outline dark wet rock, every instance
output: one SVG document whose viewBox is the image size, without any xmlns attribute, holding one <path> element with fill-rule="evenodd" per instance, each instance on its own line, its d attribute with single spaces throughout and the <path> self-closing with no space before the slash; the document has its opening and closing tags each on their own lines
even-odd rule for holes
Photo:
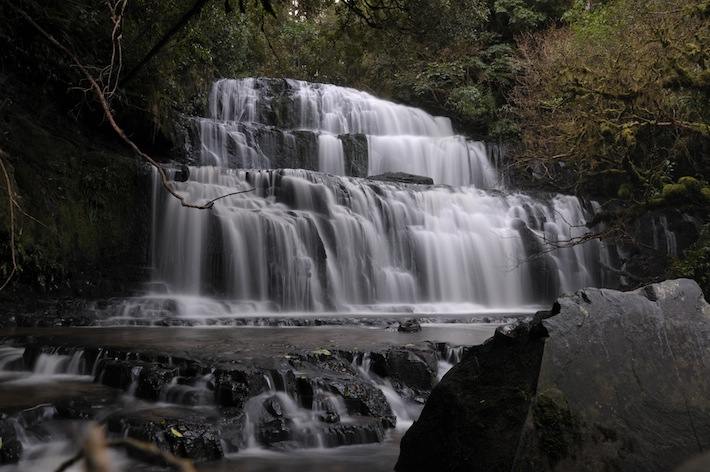
<svg viewBox="0 0 710 472">
<path fill-rule="evenodd" d="M 553 299 L 560 291 L 559 271 L 555 262 L 551 254 L 546 253 L 542 240 L 529 228 L 525 222 L 519 219 L 515 219 L 511 224 L 512 228 L 516 229 L 520 236 L 520 240 L 525 252 L 529 259 L 525 261 L 523 269 L 527 271 L 526 275 L 531 284 L 532 288 L 531 299 L 533 298 L 542 303 L 546 303 Z"/>
<path fill-rule="evenodd" d="M 272 447 L 278 443 L 282 443 L 291 440 L 292 437 L 291 424 L 286 418 L 280 417 L 272 417 L 267 420 L 261 419 L 257 432 L 257 441 L 263 445 Z"/>
<path fill-rule="evenodd" d="M 132 370 L 135 364 L 128 361 L 107 358 L 96 361 L 99 363 L 97 369 L 97 380 L 105 385 L 115 388 L 126 390 L 130 385 L 133 379 Z"/>
<path fill-rule="evenodd" d="M 181 457 L 186 457 L 198 462 L 220 459 L 223 455 L 223 451 L 220 440 L 219 430 L 216 424 L 219 419 L 212 417 L 207 417 L 196 414 L 194 410 L 175 408 L 156 408 L 151 410 L 146 410 L 129 413 L 117 413 L 108 417 L 107 424 L 110 432 L 153 443 L 162 449 L 167 450 Z"/>
<path fill-rule="evenodd" d="M 368 172 L 368 143 L 366 135 L 360 134 L 346 134 L 337 136 L 343 144 L 345 171 L 346 175 L 354 177 L 366 177 Z"/>
<path fill-rule="evenodd" d="M 382 392 L 376 387 L 358 377 L 354 376 L 350 378 L 324 379 L 324 383 L 328 386 L 329 390 L 334 393 L 343 397 L 348 411 L 360 415 L 373 417 L 379 419 L 385 427 L 393 427 L 395 424 L 395 418 L 387 401 Z"/>
<path fill-rule="evenodd" d="M 433 185 L 434 183 L 433 179 L 429 177 L 410 174 L 402 172 L 389 172 L 383 174 L 367 177 L 371 180 L 410 184 L 429 185 Z"/>
<path fill-rule="evenodd" d="M 135 393 L 138 397 L 150 400 L 158 400 L 162 391 L 178 374 L 178 369 L 173 367 L 172 368 L 155 365 L 149 365 L 142 368 L 139 375 L 137 388 Z"/>
<path fill-rule="evenodd" d="M 276 418 L 283 417 L 283 410 L 280 402 L 274 397 L 270 397 L 264 401 L 263 405 L 265 410 L 270 414 Z"/>
<path fill-rule="evenodd" d="M 0 464 L 9 464 L 18 462 L 22 455 L 23 449 L 22 443 L 20 441 L 17 437 L 15 428 L 13 422 L 6 418 L 0 418 Z"/>
<path fill-rule="evenodd" d="M 522 322 L 512 327 L 499 328 L 491 339 L 483 345 L 470 349 L 459 364 L 453 367 L 432 392 L 419 419 L 402 438 L 400 457 L 396 467 L 398 471 L 440 470 L 455 471 L 496 471 L 510 470 L 513 462 L 512 452 L 526 417 L 535 388 L 544 342 L 544 330 L 533 329 L 530 322 Z"/>
<path fill-rule="evenodd" d="M 329 408 L 322 412 L 318 416 L 319 420 L 325 423 L 338 423 L 342 420 L 339 414 L 331 408 Z"/>
<path fill-rule="evenodd" d="M 368 420 L 357 421 L 346 423 L 339 423 L 326 426 L 323 430 L 323 442 L 325 447 L 333 447 L 343 445 L 349 445 L 364 444 L 376 442 L 381 442 L 384 438 L 384 430 L 381 422 Z"/>
<path fill-rule="evenodd" d="M 417 389 L 426 390 L 430 390 L 433 386 L 436 379 L 437 365 L 437 354 L 432 350 L 417 349 L 412 347 L 396 347 L 387 351 L 385 358 L 387 376 L 391 377 L 395 379 L 405 386 Z"/>
<path fill-rule="evenodd" d="M 214 373 L 214 379 L 215 401 L 220 405 L 228 407 L 235 407 L 242 408 L 249 398 L 267 389 L 267 385 L 262 373 L 255 372 L 254 370 L 245 367 L 243 368 L 236 367 L 232 368 L 223 368 L 217 369 Z"/>
<path fill-rule="evenodd" d="M 651 285 L 626 293 L 601 289 L 586 289 L 559 299 L 550 312 L 544 312 L 527 322 L 499 329 L 488 343 L 468 350 L 461 363 L 454 367 L 434 389 L 420 418 L 403 438 L 397 471 L 439 470 L 460 471 L 668 471 L 710 446 L 710 309 L 696 283 L 685 278 Z"/>
<path fill-rule="evenodd" d="M 418 320 L 414 319 L 408 319 L 401 322 L 400 323 L 397 329 L 399 332 L 412 333 L 421 331 L 421 326 Z"/>
<path fill-rule="evenodd" d="M 106 411 L 114 407 L 122 392 L 119 390 L 98 384 L 89 384 L 83 385 L 79 384 L 74 388 L 66 384 L 61 390 L 62 394 L 48 395 L 44 401 L 51 402 L 59 418 L 83 420 L 95 419 Z"/>
<path fill-rule="evenodd" d="M 176 170 L 173 179 L 177 182 L 185 182 L 189 179 L 190 173 L 189 167 L 188 166 L 184 164 L 180 164 Z"/>
</svg>

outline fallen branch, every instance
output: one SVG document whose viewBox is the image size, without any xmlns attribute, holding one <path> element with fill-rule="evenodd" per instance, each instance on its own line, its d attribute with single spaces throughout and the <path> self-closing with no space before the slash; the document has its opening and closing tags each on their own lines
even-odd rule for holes
<svg viewBox="0 0 710 472">
<path fill-rule="evenodd" d="M 140 441 L 132 438 L 127 438 L 111 441 L 106 440 L 104 429 L 97 424 L 93 424 L 89 428 L 83 447 L 73 456 L 65 461 L 57 468 L 55 472 L 64 472 L 84 458 L 86 465 L 84 469 L 88 472 L 108 472 L 109 468 L 107 451 L 109 448 L 116 449 L 123 449 L 130 453 L 136 453 L 140 456 L 160 460 L 170 467 L 180 472 L 197 472 L 190 460 L 181 458 L 159 448 L 154 444 Z"/>
<path fill-rule="evenodd" d="M 90 89 L 93 90 L 109 123 L 116 133 L 130 148 L 158 171 L 163 188 L 180 202 L 183 207 L 198 209 L 209 209 L 213 207 L 215 201 L 230 196 L 253 191 L 255 188 L 230 193 L 211 200 L 203 204 L 192 203 L 174 189 L 164 168 L 156 161 L 137 146 L 126 134 L 116 121 L 102 88 L 84 64 L 66 47 L 57 41 L 53 36 L 34 21 L 30 15 L 10 1 L 6 0 L 6 4 L 20 15 L 49 42 L 56 48 L 68 57 L 81 72 L 90 85 Z"/>
</svg>

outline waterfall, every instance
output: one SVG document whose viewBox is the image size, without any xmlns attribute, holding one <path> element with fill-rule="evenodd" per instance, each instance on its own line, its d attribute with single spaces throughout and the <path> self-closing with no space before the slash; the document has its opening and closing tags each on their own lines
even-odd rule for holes
<svg viewBox="0 0 710 472">
<path fill-rule="evenodd" d="M 166 282 L 172 292 L 193 297 L 208 296 L 274 311 L 378 311 L 469 312 L 481 310 L 520 310 L 546 303 L 558 293 L 608 283 L 599 263 L 611 264 L 611 251 L 599 240 L 550 252 L 545 249 L 585 235 L 585 223 L 595 211 L 595 205 L 567 195 L 530 195 L 501 188 L 493 158 L 489 158 L 490 146 L 455 135 L 448 119 L 434 117 L 421 110 L 392 103 L 353 89 L 288 80 L 244 79 L 216 81 L 210 96 L 210 117 L 197 119 L 199 148 L 187 182 L 174 182 L 177 191 L 196 203 L 254 187 L 254 191 L 219 200 L 209 212 L 184 209 L 173 197 L 161 192 L 156 198 L 154 217 L 154 260 L 156 281 Z M 424 175 L 451 186 L 409 185 L 344 176 L 353 167 L 352 141 L 359 139 L 367 156 L 366 173 L 405 172 Z M 266 169 L 280 162 L 279 169 Z"/>
<path fill-rule="evenodd" d="M 191 180 L 174 185 L 192 201 L 204 201 L 232 191 L 255 187 L 257 191 L 219 200 L 211 212 L 186 210 L 168 194 L 161 197 L 157 237 L 159 277 L 180 293 L 207 294 L 240 300 L 268 301 L 281 310 L 351 310 L 363 305 L 392 304 L 461 304 L 480 307 L 517 308 L 541 301 L 540 282 L 548 282 L 550 292 L 568 291 L 602 282 L 598 261 L 607 257 L 604 246 L 596 241 L 541 256 L 545 266 L 525 263 L 542 248 L 542 241 L 565 241 L 583 234 L 581 227 L 590 213 L 576 197 L 554 196 L 546 201 L 518 193 L 491 193 L 471 187 L 458 188 L 409 186 L 333 176 L 303 170 L 249 171 L 202 166 L 190 168 Z"/>
<path fill-rule="evenodd" d="M 378 175 L 387 172 L 403 172 L 432 177 L 435 183 L 453 185 L 474 185 L 480 188 L 490 188 L 497 185 L 499 178 L 496 170 L 488 158 L 484 143 L 471 141 L 455 134 L 449 119 L 431 116 L 422 110 L 389 102 L 350 88 L 292 80 L 252 79 L 222 80 L 215 83 L 209 97 L 209 117 L 195 119 L 199 145 L 196 158 L 201 164 L 241 168 L 263 168 L 292 167 L 350 176 Z M 367 165 L 361 170 L 346 171 L 346 162 L 358 158 L 345 152 L 340 138 L 363 136 L 366 142 Z M 316 151 L 318 160 L 306 158 Z"/>
<path fill-rule="evenodd" d="M 318 137 L 319 149 L 318 155 L 319 157 L 319 169 L 320 171 L 337 175 L 345 175 L 345 160 L 343 146 L 339 138 L 335 136 L 326 134 L 323 134 Z"/>
</svg>

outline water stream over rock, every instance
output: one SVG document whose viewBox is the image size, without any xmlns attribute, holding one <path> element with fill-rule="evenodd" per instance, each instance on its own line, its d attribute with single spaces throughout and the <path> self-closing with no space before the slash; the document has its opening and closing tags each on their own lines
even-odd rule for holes
<svg viewBox="0 0 710 472">
<path fill-rule="evenodd" d="M 559 294 L 587 286 L 608 285 L 615 280 L 602 268 L 614 264 L 617 250 L 598 241 L 550 252 L 551 248 L 582 237 L 597 205 L 571 196 L 520 193 L 503 187 L 489 146 L 455 135 L 449 120 L 347 88 L 289 80 L 245 79 L 217 81 L 210 95 L 209 118 L 195 118 L 194 159 L 187 181 L 175 183 L 177 190 L 196 203 L 254 187 L 254 191 L 218 200 L 210 212 L 186 210 L 156 186 L 154 233 L 155 280 L 166 284 L 171 294 L 205 297 L 226 301 L 216 311 L 289 312 L 370 312 L 469 313 L 500 310 L 531 311 Z M 387 182 L 360 178 L 389 171 L 416 174 L 432 178 L 435 186 Z M 364 153 L 354 156 L 349 142 L 365 138 Z M 355 159 L 364 172 L 349 172 Z"/>
</svg>

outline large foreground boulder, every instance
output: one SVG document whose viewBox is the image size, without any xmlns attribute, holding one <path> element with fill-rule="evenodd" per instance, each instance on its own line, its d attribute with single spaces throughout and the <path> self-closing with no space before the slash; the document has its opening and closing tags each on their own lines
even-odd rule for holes
<svg viewBox="0 0 710 472">
<path fill-rule="evenodd" d="M 586 289 L 558 299 L 551 312 L 539 313 L 536 317 L 516 325 L 499 328 L 494 337 L 483 345 L 469 350 L 460 363 L 450 371 L 432 393 L 420 417 L 403 438 L 397 472 L 426 470 L 449 471 L 669 471 L 710 446 L 710 309 L 695 281 L 680 279 L 652 285 L 627 293 L 601 289 Z"/>
</svg>

